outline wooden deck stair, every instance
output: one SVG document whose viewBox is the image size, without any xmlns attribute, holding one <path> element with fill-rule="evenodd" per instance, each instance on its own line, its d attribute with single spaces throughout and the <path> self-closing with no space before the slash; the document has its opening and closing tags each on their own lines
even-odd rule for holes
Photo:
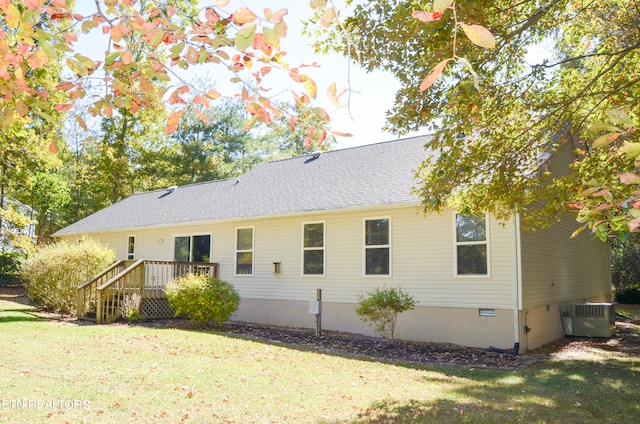
<svg viewBox="0 0 640 424">
<path fill-rule="evenodd" d="M 181 262 L 141 260 L 134 261 L 120 261 L 116 262 L 82 285 L 78 289 L 78 299 L 77 316 L 79 320 L 87 320 L 99 323 L 112 323 L 121 316 L 120 305 L 124 297 L 137 293 L 142 296 L 141 311 L 143 318 L 158 318 L 173 317 L 173 312 L 169 306 L 164 293 L 164 287 L 173 279 L 190 273 L 205 274 L 218 278 L 218 264 L 210 263 Z"/>
</svg>

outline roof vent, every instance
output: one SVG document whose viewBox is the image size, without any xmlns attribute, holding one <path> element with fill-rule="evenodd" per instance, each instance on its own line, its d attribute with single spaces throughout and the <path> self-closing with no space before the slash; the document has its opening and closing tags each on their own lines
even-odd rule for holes
<svg viewBox="0 0 640 424">
<path fill-rule="evenodd" d="M 320 151 L 316 151 L 312 153 L 312 158 L 317 160 L 318 156 L 319 158 L 322 152 Z"/>
<path fill-rule="evenodd" d="M 171 186 L 166 188 L 166 189 L 168 193 L 172 193 L 176 191 L 178 187 L 175 185 Z"/>
</svg>

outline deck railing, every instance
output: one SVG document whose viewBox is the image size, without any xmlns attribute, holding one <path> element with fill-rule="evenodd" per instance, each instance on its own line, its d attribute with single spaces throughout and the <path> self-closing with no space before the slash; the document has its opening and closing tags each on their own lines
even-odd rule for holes
<svg viewBox="0 0 640 424">
<path fill-rule="evenodd" d="M 120 304 L 125 297 L 137 293 L 141 295 L 143 301 L 147 299 L 165 299 L 164 290 L 168 282 L 176 278 L 190 273 L 203 274 L 218 278 L 219 264 L 211 263 L 177 262 L 167 261 L 139 260 L 137 261 L 120 261 L 115 263 L 88 282 L 78 288 L 78 318 L 89 318 L 92 311 L 95 311 L 96 323 L 111 323 L 121 316 Z"/>
<path fill-rule="evenodd" d="M 126 261 L 118 261 L 113 264 L 85 283 L 80 286 L 77 291 L 78 297 L 77 315 L 78 319 L 93 319 L 95 314 L 98 302 L 98 287 L 110 280 L 116 275 L 123 271 L 126 267 Z"/>
<path fill-rule="evenodd" d="M 210 263 L 179 262 L 146 260 L 145 263 L 145 269 L 144 288 L 142 297 L 147 299 L 158 298 L 165 298 L 164 291 L 167 284 L 176 277 L 180 277 L 190 273 L 208 275 L 218 279 L 218 264 Z"/>
<path fill-rule="evenodd" d="M 135 293 L 141 294 L 143 289 L 144 281 L 144 260 L 138 260 L 110 280 L 103 284 L 97 288 L 98 295 L 97 300 L 96 322 L 108 324 L 113 322 L 121 316 L 120 305 L 125 296 L 129 296 Z"/>
</svg>

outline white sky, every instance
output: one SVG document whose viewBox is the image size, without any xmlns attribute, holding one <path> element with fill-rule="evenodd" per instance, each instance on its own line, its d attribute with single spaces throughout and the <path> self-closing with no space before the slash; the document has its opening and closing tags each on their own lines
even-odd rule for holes
<svg viewBox="0 0 640 424">
<path fill-rule="evenodd" d="M 225 10 L 232 11 L 238 6 L 244 4 L 253 10 L 259 17 L 263 17 L 263 8 L 267 6 L 274 11 L 286 7 L 289 13 L 285 18 L 289 30 L 286 38 L 281 41 L 282 50 L 287 52 L 285 59 L 291 66 L 298 66 L 303 63 L 318 62 L 319 68 L 304 67 L 300 72 L 308 75 L 318 84 L 318 104 L 329 111 L 332 118 L 332 129 L 344 133 L 351 133 L 354 137 L 337 137 L 337 143 L 334 147 L 338 149 L 390 140 L 398 137 L 390 133 L 385 133 L 381 130 L 385 123 L 385 111 L 392 106 L 395 93 L 399 85 L 391 75 L 382 72 L 366 73 L 356 65 L 351 65 L 351 87 L 353 91 L 351 98 L 351 117 L 346 107 L 335 111 L 326 99 L 326 89 L 330 83 L 336 82 L 339 91 L 348 86 L 349 74 L 348 62 L 344 57 L 315 55 L 309 45 L 311 40 L 301 35 L 302 26 L 299 20 L 312 16 L 312 11 L 307 0 L 270 0 L 266 1 L 254 0 L 233 0 Z M 298 92 L 302 90 L 288 78 L 277 78 L 274 71 L 263 80 L 268 84 L 274 84 L 271 93 L 283 93 L 280 98 L 284 100 L 292 100 L 287 90 L 294 87 Z M 77 49 L 88 56 L 90 51 L 103 53 L 103 45 L 96 46 L 96 40 L 85 36 L 80 38 Z M 230 79 L 230 74 L 218 71 L 221 77 L 215 78 L 216 68 L 211 68 L 208 72 L 216 81 L 216 88 L 220 91 L 224 91 L 224 83 Z M 92 0 L 78 0 L 77 11 L 82 14 L 92 13 L 96 10 Z M 205 67 L 194 67 L 193 73 L 208 73 Z M 200 6 L 215 4 L 215 0 L 200 0 Z M 347 99 L 346 93 L 339 99 L 344 103 Z M 336 4 L 339 8 L 342 0 L 336 0 Z"/>
</svg>

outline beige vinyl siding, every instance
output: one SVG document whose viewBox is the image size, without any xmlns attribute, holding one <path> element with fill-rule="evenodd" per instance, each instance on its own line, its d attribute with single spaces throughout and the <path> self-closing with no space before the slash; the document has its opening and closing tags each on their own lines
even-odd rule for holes
<svg viewBox="0 0 640 424">
<path fill-rule="evenodd" d="M 173 260 L 173 236 L 180 235 L 212 234 L 211 262 L 220 263 L 220 277 L 234 284 L 242 297 L 249 299 L 293 300 L 304 301 L 315 299 L 316 289 L 321 288 L 325 302 L 355 303 L 359 294 L 374 286 L 400 286 L 413 295 L 421 306 L 513 309 L 516 277 L 513 247 L 515 234 L 513 224 L 502 225 L 492 219 L 489 220 L 490 254 L 490 277 L 454 277 L 454 211 L 424 216 L 416 205 L 389 208 L 380 208 L 372 211 L 333 212 L 305 214 L 295 216 L 251 219 L 228 222 L 137 230 L 97 234 L 93 236 L 117 250 L 119 259 L 126 258 L 126 243 L 129 235 L 136 235 L 136 257 L 140 259 Z M 391 276 L 365 276 L 363 267 L 364 255 L 364 219 L 389 216 L 391 229 Z M 325 276 L 303 276 L 302 271 L 302 222 L 324 221 L 326 226 L 325 251 Z M 234 276 L 235 235 L 236 227 L 254 226 L 254 276 Z M 273 262 L 281 262 L 281 272 L 276 274 L 271 271 Z"/>
<path fill-rule="evenodd" d="M 523 309 L 533 308 L 558 303 L 581 301 L 610 301 L 610 286 L 608 244 L 595 239 L 587 230 L 572 240 L 571 235 L 579 226 L 573 216 L 565 216 L 561 221 L 546 229 L 533 232 L 525 231 L 521 232 L 523 299 Z M 576 157 L 574 152 L 575 144 L 569 140 L 554 155 L 550 164 L 550 170 L 555 176 L 568 175 L 569 165 Z"/>
<path fill-rule="evenodd" d="M 588 233 L 583 233 L 571 240 L 570 235 L 578 227 L 570 216 L 547 229 L 534 232 L 521 232 L 522 246 L 523 304 L 523 309 L 538 307 L 549 304 L 578 301 L 610 301 L 610 283 L 607 244 L 591 237 Z"/>
</svg>

